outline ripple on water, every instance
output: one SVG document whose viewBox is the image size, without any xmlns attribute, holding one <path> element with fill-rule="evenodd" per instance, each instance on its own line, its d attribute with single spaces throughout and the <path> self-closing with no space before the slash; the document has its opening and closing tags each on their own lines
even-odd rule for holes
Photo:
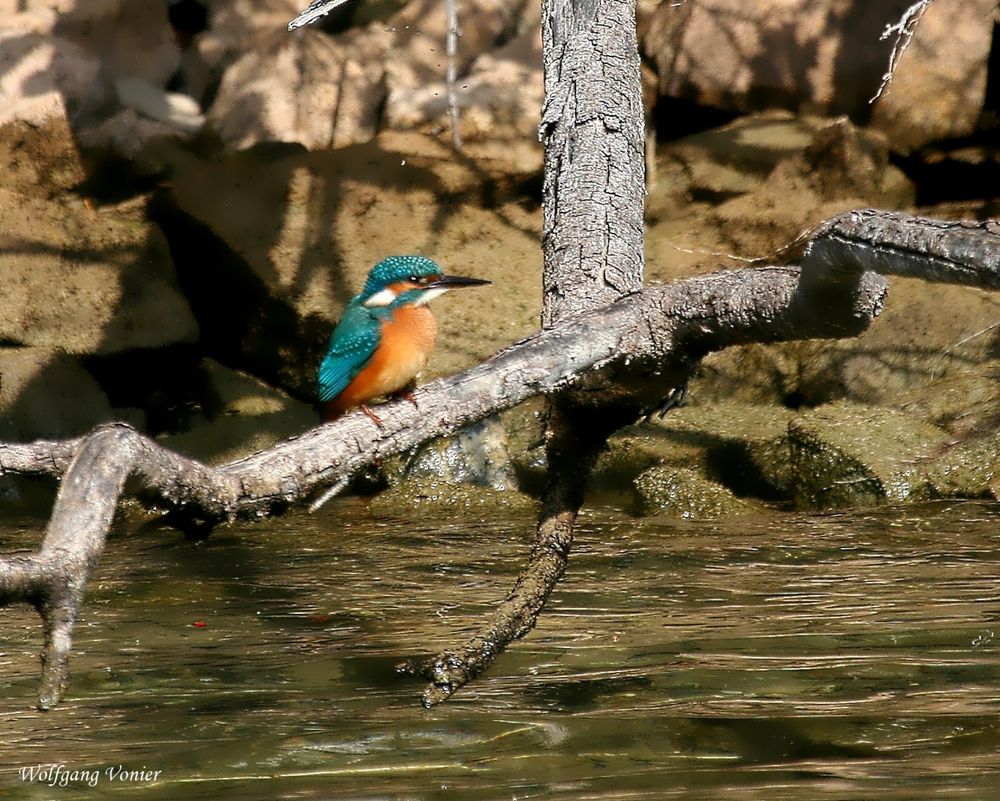
<svg viewBox="0 0 1000 801">
<path fill-rule="evenodd" d="M 33 611 L 7 608 L 0 619 L 0 673 L 5 689 L 0 709 L 0 783 L 16 787 L 16 798 L 49 799 L 52 789 L 18 780 L 18 768 L 55 762 L 83 770 L 122 764 L 161 770 L 161 779 L 138 787 L 102 781 L 86 796 L 160 799 L 389 798 L 706 799 L 912 798 L 954 794 L 987 799 L 1000 784 L 1000 544 L 996 506 L 969 503 L 820 516 L 789 515 L 714 524 L 633 519 L 600 510 L 584 514 L 569 571 L 536 629 L 491 671 L 445 706 L 427 712 L 416 703 L 421 683 L 396 675 L 395 662 L 438 650 L 471 633 L 507 591 L 530 543 L 532 520 L 374 520 L 357 501 L 345 500 L 312 517 L 302 513 L 222 531 L 195 545 L 166 530 L 118 530 L 90 587 L 73 654 L 74 682 L 63 706 L 45 715 L 33 710 L 40 634 Z M 6 548 L 31 547 L 38 534 L 32 526 L 0 528 Z"/>
</svg>

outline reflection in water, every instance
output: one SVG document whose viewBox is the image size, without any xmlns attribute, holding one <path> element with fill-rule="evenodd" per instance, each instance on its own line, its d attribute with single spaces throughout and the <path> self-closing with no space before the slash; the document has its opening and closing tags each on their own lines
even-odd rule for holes
<svg viewBox="0 0 1000 801">
<path fill-rule="evenodd" d="M 375 521 L 358 501 L 345 500 L 316 516 L 295 513 L 274 521 L 221 531 L 205 543 L 190 544 L 169 530 L 119 528 L 95 577 L 76 636 L 72 685 L 63 706 L 45 715 L 33 710 L 40 632 L 33 611 L 20 607 L 0 611 L 0 726 L 0 798 L 294 799 L 655 799 L 674 796 L 707 799 L 906 799 L 944 795 L 991 799 L 1000 787 L 1000 508 L 981 504 L 950 504 L 852 514 L 701 524 L 631 519 L 608 511 L 585 516 L 569 571 L 536 630 L 501 659 L 496 668 L 443 707 L 428 711 L 418 705 L 419 682 L 395 675 L 394 663 L 456 643 L 503 596 L 526 553 L 533 521 Z M 19 769 L 56 763 L 68 771 L 101 771 L 95 787 L 79 779 L 63 790 L 20 780 Z M 38 526 L 0 525 L 4 551 L 33 545 Z M 122 781 L 108 773 L 120 767 L 161 772 L 158 781 Z"/>
</svg>

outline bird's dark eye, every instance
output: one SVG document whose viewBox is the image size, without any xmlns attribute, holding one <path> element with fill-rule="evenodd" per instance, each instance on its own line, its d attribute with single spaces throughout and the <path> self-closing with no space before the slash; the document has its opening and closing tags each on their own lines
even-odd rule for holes
<svg viewBox="0 0 1000 801">
<path fill-rule="evenodd" d="M 423 285 L 429 282 L 429 277 L 421 275 L 411 275 L 407 278 L 409 282 L 419 285 Z"/>
</svg>

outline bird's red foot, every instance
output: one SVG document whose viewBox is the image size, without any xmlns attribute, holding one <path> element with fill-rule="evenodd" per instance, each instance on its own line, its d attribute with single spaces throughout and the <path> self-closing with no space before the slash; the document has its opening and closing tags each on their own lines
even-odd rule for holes
<svg viewBox="0 0 1000 801">
<path fill-rule="evenodd" d="M 384 428 L 381 418 L 365 404 L 360 404 L 360 410 L 374 422 L 380 429 Z"/>
<path fill-rule="evenodd" d="M 400 393 L 400 397 L 412 403 L 415 407 L 419 407 L 413 393 L 411 390 L 405 390 Z"/>
</svg>

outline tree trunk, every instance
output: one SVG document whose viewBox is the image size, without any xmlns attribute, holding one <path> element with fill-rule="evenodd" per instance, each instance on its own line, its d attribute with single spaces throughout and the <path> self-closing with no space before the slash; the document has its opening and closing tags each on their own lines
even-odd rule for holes
<svg viewBox="0 0 1000 801">
<path fill-rule="evenodd" d="M 542 36 L 545 96 L 539 133 L 545 149 L 543 201 L 543 292 L 542 329 L 546 330 L 640 290 L 643 278 L 644 146 L 640 67 L 636 33 L 635 0 L 542 0 Z M 592 397 L 583 407 L 569 391 L 551 397 L 547 406 L 546 449 L 549 472 L 535 544 L 526 567 L 488 626 L 456 651 L 449 649 L 426 661 L 401 665 L 402 671 L 422 674 L 431 681 L 423 696 L 425 705 L 441 702 L 491 664 L 511 641 L 531 631 L 547 599 L 565 571 L 576 518 L 593 465 L 611 432 L 636 418 L 634 406 L 608 401 L 596 408 Z"/>
<path fill-rule="evenodd" d="M 641 288 L 643 280 L 644 149 L 642 101 L 634 0 L 543 0 L 542 21 L 545 100 L 543 106 L 540 133 L 545 147 L 542 244 L 544 260 L 542 325 L 544 329 L 580 313 L 610 303 Z"/>
</svg>

